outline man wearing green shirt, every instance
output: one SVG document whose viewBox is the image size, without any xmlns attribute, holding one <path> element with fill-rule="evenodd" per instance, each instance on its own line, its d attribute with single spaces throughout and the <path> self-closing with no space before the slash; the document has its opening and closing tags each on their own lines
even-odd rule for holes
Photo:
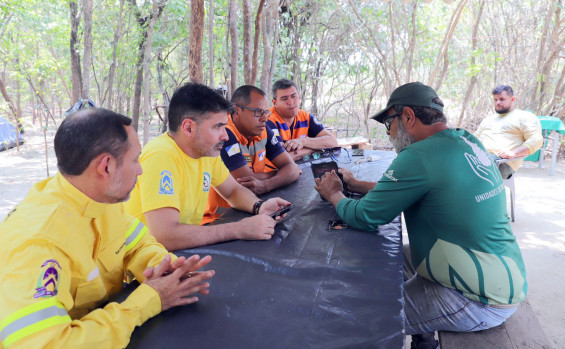
<svg viewBox="0 0 565 349">
<path fill-rule="evenodd" d="M 352 173 L 344 169 L 339 170 L 350 190 L 367 195 L 359 200 L 348 199 L 342 193 L 342 183 L 335 173 L 328 173 L 315 183 L 321 196 L 333 204 L 342 220 L 351 227 L 359 230 L 374 231 L 380 225 L 388 223 L 403 211 L 408 232 L 410 257 L 406 259 L 404 291 L 406 334 L 412 335 L 412 348 L 437 348 L 437 342 L 433 338 L 434 331 L 478 331 L 499 325 L 515 312 L 517 304 L 525 298 L 527 286 L 525 269 L 520 250 L 511 229 L 506 211 L 506 199 L 501 175 L 481 143 L 471 134 L 464 130 L 448 128 L 443 110 L 443 103 L 431 87 L 416 82 L 401 86 L 392 93 L 386 108 L 372 118 L 386 126 L 391 141 L 399 154 L 377 184 L 355 179 Z"/>
</svg>

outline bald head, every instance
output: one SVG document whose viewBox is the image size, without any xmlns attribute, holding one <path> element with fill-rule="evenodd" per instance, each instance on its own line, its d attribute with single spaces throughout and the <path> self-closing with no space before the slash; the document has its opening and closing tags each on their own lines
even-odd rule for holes
<svg viewBox="0 0 565 349">
<path fill-rule="evenodd" d="M 61 173 L 67 175 L 79 175 L 83 173 L 93 159 L 105 152 L 120 160 L 129 147 L 128 136 L 125 126 L 131 125 L 131 119 L 125 116 L 103 108 L 89 108 L 77 111 L 66 118 L 59 127 L 55 135 L 54 144 L 58 168 Z"/>
</svg>

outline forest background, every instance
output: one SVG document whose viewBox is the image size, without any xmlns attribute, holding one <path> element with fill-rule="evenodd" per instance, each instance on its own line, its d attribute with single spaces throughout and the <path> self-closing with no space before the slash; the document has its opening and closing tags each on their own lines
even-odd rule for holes
<svg viewBox="0 0 565 349">
<path fill-rule="evenodd" d="M 363 136 L 374 143 L 388 142 L 383 128 L 368 118 L 385 105 L 387 97 L 395 87 L 410 81 L 421 81 L 434 87 L 444 101 L 450 125 L 474 131 L 481 120 L 492 111 L 491 90 L 497 84 L 506 83 L 514 87 L 520 107 L 541 115 L 565 116 L 565 70 L 563 1 L 477 0 L 442 1 L 294 0 L 146 0 L 1 0 L 0 12 L 0 114 L 23 124 L 40 121 L 46 127 L 57 127 L 66 110 L 78 100 L 90 98 L 98 105 L 131 116 L 145 143 L 149 139 L 150 127 L 165 119 L 169 99 L 175 88 L 189 81 L 198 81 L 225 92 L 228 99 L 232 90 L 243 84 L 257 85 L 269 94 L 272 81 L 281 78 L 293 79 L 300 88 L 303 108 L 318 116 L 325 125 L 335 127 L 339 137 Z"/>
<path fill-rule="evenodd" d="M 300 88 L 303 107 L 337 130 L 338 138 L 362 136 L 377 146 L 390 147 L 384 127 L 368 118 L 384 106 L 388 97 L 395 87 L 411 81 L 421 81 L 434 87 L 444 102 L 449 125 L 474 131 L 482 119 L 493 111 L 491 91 L 495 85 L 505 83 L 514 87 L 519 108 L 565 119 L 565 18 L 562 0 L 388 0 L 158 0 L 0 0 L 0 114 L 28 130 L 24 151 L 0 156 L 0 219 L 21 200 L 31 185 L 56 171 L 52 139 L 65 113 L 76 101 L 90 99 L 98 105 L 132 117 L 144 143 L 164 128 L 169 99 L 175 89 L 188 81 L 198 81 L 224 92 L 227 98 L 241 84 L 255 84 L 269 94 L 272 82 L 280 78 L 293 79 Z M 547 268 L 565 261 L 565 222 L 562 197 L 565 169 L 561 168 L 553 179 L 535 169 L 523 168 L 516 180 L 520 198 L 517 208 L 518 222 L 512 223 L 528 263 L 529 297 L 555 348 L 565 341 L 563 301 L 565 288 L 562 268 Z M 41 158 L 45 149 L 45 172 Z"/>
</svg>

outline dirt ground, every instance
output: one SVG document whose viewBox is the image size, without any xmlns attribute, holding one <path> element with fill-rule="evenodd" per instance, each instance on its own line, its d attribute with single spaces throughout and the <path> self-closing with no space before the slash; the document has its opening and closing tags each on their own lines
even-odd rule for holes
<svg viewBox="0 0 565 349">
<path fill-rule="evenodd" d="M 565 348 L 565 336 L 565 262 L 565 160 L 558 161 L 554 176 L 549 176 L 550 157 L 546 157 L 543 169 L 539 169 L 536 163 L 527 163 L 521 168 L 516 176 L 516 206 L 515 210 L 516 222 L 511 224 L 520 245 L 526 265 L 529 285 L 528 297 L 539 320 L 555 348 Z M 19 153 L 15 148 L 0 153 L 0 221 L 24 197 L 34 183 L 47 177 L 46 163 L 49 164 L 49 175 L 56 173 L 56 161 L 52 144 L 54 129 L 49 129 L 46 136 L 49 145 L 46 158 L 43 132 L 37 127 L 28 127 L 25 135 L 27 143 L 20 147 Z"/>
</svg>

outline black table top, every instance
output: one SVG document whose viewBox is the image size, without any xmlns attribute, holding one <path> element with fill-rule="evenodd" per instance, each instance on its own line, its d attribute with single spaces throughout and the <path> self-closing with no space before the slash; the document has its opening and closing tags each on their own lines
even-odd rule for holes
<svg viewBox="0 0 565 349">
<path fill-rule="evenodd" d="M 178 255 L 189 256 L 196 253 L 214 257 L 209 267 L 216 270 L 216 275 L 211 281 L 210 294 L 200 297 L 199 303 L 171 309 L 151 319 L 134 331 L 129 348 L 173 348 L 177 347 L 220 348 L 402 348 L 404 344 L 404 322 L 402 292 L 402 251 L 400 218 L 380 228 L 378 232 L 363 232 L 347 229 L 328 231 L 328 220 L 339 218 L 332 206 L 321 198 L 313 188 L 314 183 L 309 162 L 300 164 L 303 173 L 297 182 L 268 194 L 265 198 L 279 196 L 293 202 L 293 208 L 277 226 L 273 238 L 268 241 L 233 241 L 174 252 Z M 371 156 L 374 161 L 356 164 L 357 157 L 349 157 L 344 151 L 339 157 L 339 165 L 350 169 L 361 179 L 377 181 L 397 154 L 391 152 L 372 151 L 364 153 Z M 234 221 L 249 215 L 230 209 L 221 217 L 220 222 Z M 321 159 L 314 162 L 331 160 Z"/>
</svg>

